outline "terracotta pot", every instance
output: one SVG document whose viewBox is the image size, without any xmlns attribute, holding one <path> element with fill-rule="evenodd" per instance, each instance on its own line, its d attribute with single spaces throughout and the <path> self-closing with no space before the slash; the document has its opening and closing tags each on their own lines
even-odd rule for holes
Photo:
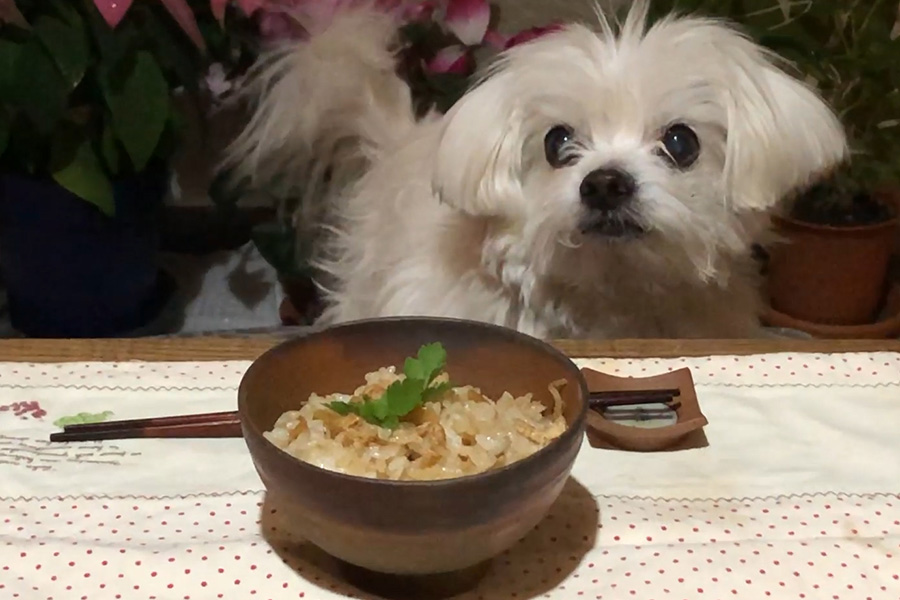
<svg viewBox="0 0 900 600">
<path fill-rule="evenodd" d="M 837 325 L 860 325 L 874 322 L 883 303 L 887 290 L 889 261 L 895 245 L 900 221 L 896 217 L 889 221 L 869 226 L 851 227 L 834 227 L 807 223 L 781 216 L 772 216 L 776 231 L 788 242 L 775 245 L 770 251 L 768 286 L 772 308 L 780 313 L 808 322 Z"/>
<path fill-rule="evenodd" d="M 802 331 L 816 338 L 831 339 L 886 339 L 900 336 L 900 283 L 896 283 L 887 295 L 884 309 L 880 318 L 874 322 L 860 325 L 838 325 L 809 322 L 786 315 L 768 307 L 762 316 L 762 320 L 767 326 L 785 328 L 796 331 Z"/>
</svg>

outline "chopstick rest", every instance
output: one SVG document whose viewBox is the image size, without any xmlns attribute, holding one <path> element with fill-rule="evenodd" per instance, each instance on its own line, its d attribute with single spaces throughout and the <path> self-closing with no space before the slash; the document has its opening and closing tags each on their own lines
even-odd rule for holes
<svg viewBox="0 0 900 600">
<path fill-rule="evenodd" d="M 708 444 L 703 428 L 709 423 L 700 408 L 690 370 L 686 368 L 655 376 L 645 377 L 618 377 L 583 367 L 582 372 L 590 389 L 587 425 L 587 438 L 592 447 L 644 452 L 665 451 L 704 447 Z"/>
</svg>

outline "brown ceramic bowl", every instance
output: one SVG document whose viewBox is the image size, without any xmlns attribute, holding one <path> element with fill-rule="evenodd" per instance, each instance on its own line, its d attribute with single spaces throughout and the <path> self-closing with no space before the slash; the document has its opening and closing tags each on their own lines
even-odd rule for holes
<svg viewBox="0 0 900 600">
<path fill-rule="evenodd" d="M 239 388 L 239 410 L 244 437 L 272 504 L 289 512 L 288 520 L 304 538 L 339 560 L 372 572 L 402 575 L 443 574 L 473 568 L 508 549 L 535 527 L 561 492 L 582 442 L 585 427 L 587 386 L 575 363 L 546 343 L 505 328 L 466 321 L 425 318 L 400 318 L 361 321 L 338 326 L 283 343 L 258 358 L 246 373 Z M 568 428 L 562 436 L 528 458 L 498 470 L 456 479 L 428 482 L 396 482 L 344 475 L 306 464 L 277 448 L 262 436 L 283 412 L 297 409 L 313 393 L 352 392 L 362 381 L 365 374 L 387 365 L 401 366 L 406 356 L 414 356 L 421 345 L 438 341 L 448 350 L 447 369 L 456 383 L 479 386 L 488 396 L 497 398 L 505 391 L 515 394 L 533 393 L 536 398 L 550 402 L 549 383 L 564 378 L 570 382 L 562 391 Z"/>
</svg>

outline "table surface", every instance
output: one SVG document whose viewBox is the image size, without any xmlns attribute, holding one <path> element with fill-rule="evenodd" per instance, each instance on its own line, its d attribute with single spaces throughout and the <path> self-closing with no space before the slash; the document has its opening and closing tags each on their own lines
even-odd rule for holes
<svg viewBox="0 0 900 600">
<path fill-rule="evenodd" d="M 0 362 L 33 362 L 38 363 L 96 361 L 107 362 L 136 360 L 141 361 L 206 361 L 251 360 L 290 336 L 261 335 L 257 336 L 221 336 L 64 340 L 12 339 L 0 340 Z M 553 344 L 572 357 L 655 358 L 719 355 L 743 355 L 785 352 L 817 353 L 864 352 L 900 352 L 900 340 L 808 340 L 786 339 L 746 340 L 612 340 L 608 341 L 556 340 Z"/>
<path fill-rule="evenodd" d="M 763 599 L 767 589 L 778 599 L 817 598 L 896 600 L 900 597 L 900 523 L 897 519 L 900 449 L 892 423 L 900 423 L 900 342 L 777 340 L 737 341 L 689 340 L 620 340 L 604 342 L 560 341 L 556 344 L 584 366 L 624 376 L 688 367 L 703 393 L 706 447 L 687 452 L 631 453 L 584 447 L 574 465 L 570 482 L 536 531 L 498 560 L 480 587 L 459 600 L 498 600 L 502 598 L 701 598 Z M 329 562 L 300 543 L 291 523 L 265 493 L 242 440 L 127 440 L 48 448 L 47 435 L 58 428 L 57 418 L 101 414 L 114 408 L 115 418 L 216 411 L 232 405 L 245 363 L 292 333 L 279 331 L 277 336 L 179 337 L 114 340 L 0 340 L 0 361 L 57 362 L 53 364 L 4 364 L 0 369 L 4 416 L 0 447 L 0 480 L 4 481 L 0 514 L 0 597 L 107 600 L 117 594 L 129 599 L 246 597 L 338 600 L 352 593 Z M 715 358 L 709 354 L 750 354 Z"/>
</svg>

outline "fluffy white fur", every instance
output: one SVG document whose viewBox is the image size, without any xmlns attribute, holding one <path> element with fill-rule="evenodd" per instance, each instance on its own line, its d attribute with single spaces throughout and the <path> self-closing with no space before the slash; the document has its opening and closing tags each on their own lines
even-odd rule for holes
<svg viewBox="0 0 900 600">
<path fill-rule="evenodd" d="M 474 319 L 508 326 L 539 337 L 751 337 L 759 334 L 760 286 L 750 256 L 751 244 L 765 234 L 767 211 L 786 195 L 846 158 L 846 140 L 838 120 L 814 92 L 779 69 L 772 57 L 725 23 L 697 17 L 673 17 L 647 28 L 645 2 L 639 0 L 620 27 L 600 17 L 597 32 L 577 24 L 506 52 L 449 113 L 415 120 L 407 87 L 394 73 L 395 21 L 359 6 L 340 15 L 323 32 L 275 53 L 256 69 L 256 114 L 228 155 L 241 173 L 262 181 L 276 172 L 288 173 L 308 191 L 302 215 L 328 227 L 326 250 L 320 258 L 329 305 L 323 319 L 328 323 L 372 317 L 426 315 Z M 627 211 L 648 233 L 625 239 L 580 233 L 579 184 L 588 172 L 611 164 L 625 169 L 640 186 Z M 674 121 L 690 125 L 700 138 L 701 154 L 687 170 L 672 169 L 659 155 L 661 133 Z M 569 167 L 553 169 L 545 159 L 543 138 L 558 123 L 574 128 L 580 160 Z M 309 206 L 329 207 L 323 214 Z"/>
</svg>

